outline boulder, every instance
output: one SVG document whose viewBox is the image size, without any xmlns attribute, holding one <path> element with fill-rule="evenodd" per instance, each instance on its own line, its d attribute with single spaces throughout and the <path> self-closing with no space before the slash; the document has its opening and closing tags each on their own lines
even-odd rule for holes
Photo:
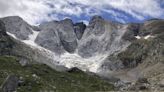
<svg viewBox="0 0 164 92">
<path fill-rule="evenodd" d="M 17 76 L 13 75 L 9 75 L 5 81 L 3 85 L 2 83 L 2 92 L 12 92 L 16 91 L 16 90 L 18 86 L 19 78 Z"/>
</svg>

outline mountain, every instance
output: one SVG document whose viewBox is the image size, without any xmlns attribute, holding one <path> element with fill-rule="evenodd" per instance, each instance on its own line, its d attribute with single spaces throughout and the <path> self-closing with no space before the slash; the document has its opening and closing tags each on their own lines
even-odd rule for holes
<svg viewBox="0 0 164 92">
<path fill-rule="evenodd" d="M 25 42 L 19 39 L 13 35 L 9 33 L 7 34 L 6 32 L 5 25 L 1 20 L 0 23 L 0 73 L 0 92 L 16 92 L 14 91 L 21 92 L 43 92 L 47 91 L 68 92 L 85 92 L 101 90 L 102 91 L 106 91 L 113 90 L 114 86 L 110 83 L 104 80 L 103 80 L 98 76 L 91 73 L 86 73 L 82 71 L 77 68 L 73 68 L 69 69 L 63 66 L 55 65 L 56 64 L 52 62 L 52 57 L 50 56 L 51 52 L 43 48 L 39 47 L 35 48 L 31 45 L 26 44 L 26 40 Z"/>
<path fill-rule="evenodd" d="M 1 18 L 2 24 L 1 31 L 1 35 L 0 55 L 6 55 L 15 56 L 20 59 L 20 64 L 25 65 L 39 63 L 45 64 L 58 71 L 63 72 L 75 67 L 85 72 L 91 72 L 105 79 L 112 83 L 120 90 L 163 90 L 163 73 L 164 49 L 164 20 L 156 19 L 149 20 L 142 23 L 135 23 L 123 24 L 111 21 L 107 21 L 100 16 L 96 16 L 92 17 L 88 25 L 81 23 L 73 23 L 71 19 L 66 19 L 59 21 L 54 21 L 43 23 L 38 26 L 32 26 L 19 17 L 15 16 L 9 17 Z"/>
</svg>

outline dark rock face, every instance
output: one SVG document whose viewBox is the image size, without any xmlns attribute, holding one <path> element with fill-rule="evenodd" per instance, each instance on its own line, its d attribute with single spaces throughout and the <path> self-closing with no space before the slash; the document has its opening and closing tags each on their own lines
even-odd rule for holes
<svg viewBox="0 0 164 92">
<path fill-rule="evenodd" d="M 164 28 L 163 24 L 164 26 L 164 20 L 148 20 L 150 21 L 146 21 L 141 29 L 139 33 L 141 36 L 152 35 L 154 35 L 158 34 L 163 33 Z"/>
<path fill-rule="evenodd" d="M 6 31 L 12 33 L 13 35 L 14 33 L 16 37 L 23 40 L 27 40 L 29 35 L 32 34 L 32 27 L 24 21 L 24 20 L 17 16 L 12 16 L 14 17 L 8 17 L 0 19 L 5 23 Z"/>
<path fill-rule="evenodd" d="M 133 24 L 128 24 L 127 31 L 122 38 L 129 41 L 134 41 L 136 39 L 135 36 L 139 35 L 139 31 L 142 25 L 141 24 L 137 24 L 136 22 L 136 24 L 132 23 Z"/>
<path fill-rule="evenodd" d="M 67 72 L 72 73 L 79 73 L 83 72 L 79 69 L 75 67 L 72 68 L 68 70 L 67 71 Z"/>
<path fill-rule="evenodd" d="M 1 37 L 5 35 L 7 35 L 6 32 L 5 27 L 5 23 L 4 25 L 3 21 L 0 20 L 0 37 Z"/>
<path fill-rule="evenodd" d="M 8 76 L 7 80 L 5 82 L 2 86 L 2 92 L 12 92 L 16 91 L 19 81 L 19 78 L 14 75 L 9 75 L 11 76 Z"/>
<path fill-rule="evenodd" d="M 12 49 L 14 44 L 7 34 L 6 33 L 5 25 L 1 20 L 0 23 L 0 55 L 10 55 L 11 53 L 11 49 Z"/>
<path fill-rule="evenodd" d="M 86 28 L 86 25 L 83 23 L 77 23 L 75 24 L 74 25 L 74 30 L 78 40 L 80 40 L 81 39 Z"/>
</svg>

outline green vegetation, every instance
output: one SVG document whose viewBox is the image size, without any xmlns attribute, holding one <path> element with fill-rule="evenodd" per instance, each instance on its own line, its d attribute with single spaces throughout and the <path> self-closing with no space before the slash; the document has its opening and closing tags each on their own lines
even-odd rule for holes
<svg viewBox="0 0 164 92">
<path fill-rule="evenodd" d="M 0 84 L 2 84 L 2 83 L 8 75 L 13 75 L 13 74 L 17 76 L 23 80 L 23 83 L 20 84 L 17 89 L 17 92 L 58 92 L 83 92 L 102 91 L 108 91 L 113 90 L 114 87 L 112 85 L 105 81 L 100 79 L 99 77 L 88 75 L 81 71 L 71 72 L 58 72 L 52 69 L 45 65 L 41 64 L 36 64 L 25 66 L 24 67 L 20 65 L 17 59 L 17 58 L 10 56 L 0 56 Z"/>
</svg>

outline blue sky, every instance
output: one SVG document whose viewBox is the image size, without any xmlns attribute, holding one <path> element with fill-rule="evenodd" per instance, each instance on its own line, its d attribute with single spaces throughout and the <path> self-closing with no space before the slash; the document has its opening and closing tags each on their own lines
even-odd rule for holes
<svg viewBox="0 0 164 92">
<path fill-rule="evenodd" d="M 26 21 L 31 24 L 38 24 L 42 22 L 50 21 L 55 20 L 61 20 L 66 18 L 70 18 L 75 22 L 79 22 L 83 21 L 87 24 L 91 17 L 95 15 L 99 15 L 108 20 L 117 21 L 122 23 L 137 22 L 142 22 L 149 19 L 156 18 L 164 19 L 164 0 L 10 0 L 10 2 L 6 2 L 5 0 L 0 0 L 0 17 L 13 16 L 19 16 L 23 18 Z"/>
</svg>

